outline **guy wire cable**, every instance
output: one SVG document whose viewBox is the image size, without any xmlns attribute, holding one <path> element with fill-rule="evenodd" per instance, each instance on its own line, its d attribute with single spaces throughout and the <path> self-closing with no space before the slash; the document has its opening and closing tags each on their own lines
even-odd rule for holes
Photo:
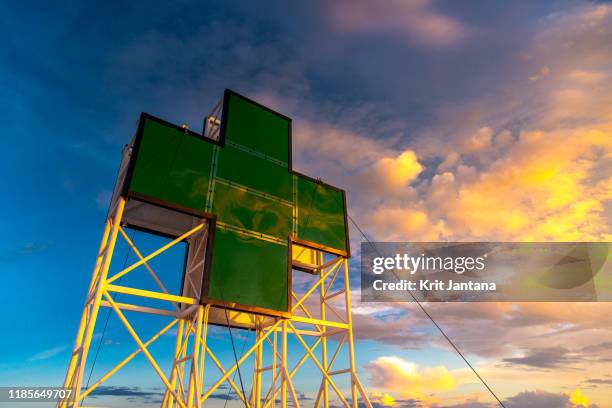
<svg viewBox="0 0 612 408">
<path fill-rule="evenodd" d="M 411 297 L 421 310 L 434 325 L 442 335 L 455 351 L 463 360 L 489 392 L 492 395 L 502 408 L 505 408 L 505 406 L 497 395 L 467 359 L 464 355 L 441 327 L 428 312 L 421 303 L 409 289 L 408 292 Z M 347 212 L 347 216 L 369 245 L 375 250 L 378 255 L 382 256 L 378 250 L 351 216 Z M 395 277 L 399 279 L 394 270 L 391 270 Z"/>
</svg>

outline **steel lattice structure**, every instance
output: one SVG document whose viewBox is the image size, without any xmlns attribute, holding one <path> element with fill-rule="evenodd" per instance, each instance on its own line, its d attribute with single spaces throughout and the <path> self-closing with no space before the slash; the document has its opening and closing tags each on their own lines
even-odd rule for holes
<svg viewBox="0 0 612 408">
<path fill-rule="evenodd" d="M 161 227 L 153 226 L 148 229 L 173 230 L 173 240 L 144 256 L 126 232 L 126 227 L 143 222 L 136 211 L 148 208 L 165 220 L 172 220 L 176 212 L 142 195 L 125 194 L 122 182 L 118 182 L 107 218 L 64 384 L 72 393 L 70 400 L 60 401 L 57 407 L 79 407 L 84 399 L 138 355 L 143 354 L 164 385 L 163 407 L 200 407 L 223 385 L 227 383 L 247 408 L 286 407 L 289 400 L 295 408 L 301 405 L 300 395 L 296 390 L 295 381 L 305 363 L 312 362 L 322 377 L 314 401 L 314 407 L 326 407 L 336 402 L 347 407 L 357 408 L 360 399 L 366 407 L 372 408 L 356 370 L 348 269 L 348 237 L 346 250 L 339 250 L 302 239 L 298 233 L 307 229 L 299 221 L 298 211 L 307 212 L 310 219 L 310 208 L 297 209 L 297 175 L 293 175 L 293 198 L 287 202 L 293 207 L 291 234 L 288 239 L 219 221 L 216 217 L 194 213 Z M 215 229 L 229 229 L 236 236 L 288 247 L 288 278 L 287 304 L 278 309 L 254 307 L 225 299 L 222 291 L 220 301 L 204 295 L 210 284 L 211 244 Z M 135 350 L 87 388 L 83 388 L 85 367 L 101 308 L 111 308 L 136 344 Z M 210 324 L 226 324 L 231 327 L 255 331 L 254 341 L 231 367 L 224 367 L 217 353 L 207 341 Z M 151 261 L 181 242 L 189 243 L 181 294 L 171 294 L 151 266 Z M 126 317 L 125 311 L 163 316 L 171 320 L 148 339 L 139 336 L 139 327 Z M 149 351 L 150 346 L 171 330 L 176 332 L 172 366 L 164 367 Z M 118 239 L 124 240 L 138 260 L 114 274 L 109 273 Z M 155 282 L 158 289 L 153 290 L 119 284 L 121 278 L 139 268 L 144 268 Z M 252 366 L 251 386 L 247 396 L 232 378 L 232 374 L 249 359 Z M 291 275 L 295 270 L 308 272 L 314 280 L 302 292 L 293 286 Z M 231 188 L 283 205 L 287 203 L 251 187 L 230 183 Z M 211 210 L 215 183 L 228 184 L 227 180 L 212 174 L 205 203 L 205 210 Z M 222 122 L 218 106 L 206 122 L 217 126 L 215 133 Z M 120 181 L 130 172 L 129 157 L 122 164 L 119 174 Z M 288 353 L 289 341 L 302 345 L 303 354 Z M 204 387 L 204 378 L 212 378 L 211 369 L 221 376 L 209 387 Z M 282 166 L 283 162 L 253 151 L 258 158 Z M 153 300 L 166 306 L 152 307 L 137 304 L 144 299 Z M 119 303 L 113 299 L 112 294 L 123 294 L 130 299 Z M 337 367 L 343 352 L 348 367 Z M 338 380 L 343 377 L 347 387 L 342 386 Z M 241 145 L 228 139 L 235 146 Z"/>
</svg>

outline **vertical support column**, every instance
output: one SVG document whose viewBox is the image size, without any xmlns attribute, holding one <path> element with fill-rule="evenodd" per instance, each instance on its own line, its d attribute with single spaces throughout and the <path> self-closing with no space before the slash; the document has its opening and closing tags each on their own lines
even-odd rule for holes
<svg viewBox="0 0 612 408">
<path fill-rule="evenodd" d="M 349 358 L 351 374 L 351 388 L 352 408 L 358 408 L 357 394 L 357 387 L 356 380 L 357 376 L 356 371 L 354 353 L 354 344 L 351 307 L 350 298 L 350 289 L 348 267 L 348 261 L 346 258 L 343 260 L 344 274 L 345 298 L 346 306 L 345 304 L 346 314 L 346 321 L 348 325 L 348 342 Z"/>
<path fill-rule="evenodd" d="M 278 350 L 277 344 L 278 334 L 276 330 L 275 330 L 272 335 L 273 336 L 272 365 L 272 387 L 274 387 L 274 380 L 278 374 L 277 371 L 277 364 L 278 358 L 277 354 Z M 275 407 L 276 401 L 275 403 L 276 398 L 275 395 L 277 394 L 273 394 L 271 400 L 271 407 L 273 408 L 277 408 Z"/>
<path fill-rule="evenodd" d="M 198 400 L 198 404 L 200 404 L 200 393 L 202 392 L 204 379 L 206 354 L 207 344 L 207 335 L 208 329 L 209 315 L 211 304 L 204 305 L 203 325 L 202 329 L 201 348 L 200 356 L 199 375 L 199 379 L 198 392 L 197 396 Z"/>
<path fill-rule="evenodd" d="M 287 364 L 287 321 L 288 320 L 284 319 L 281 324 L 282 329 L 281 336 L 281 366 L 279 369 L 282 381 L 281 384 L 281 408 L 287 408 L 287 379 L 285 375 Z"/>
<path fill-rule="evenodd" d="M 178 384 L 181 392 L 178 394 L 184 399 L 185 389 L 185 383 L 184 379 L 185 369 L 185 364 L 187 353 L 187 349 L 191 332 L 193 327 L 193 322 L 190 320 L 185 322 L 186 328 L 183 333 L 183 336 L 180 355 L 179 358 L 179 363 L 177 367 Z M 178 403 L 175 405 L 178 406 Z"/>
<path fill-rule="evenodd" d="M 325 372 L 328 372 L 327 343 L 326 333 L 327 329 L 325 325 L 321 325 L 320 329 L 321 333 L 321 356 L 322 360 L 321 362 Z M 325 281 L 321 279 L 320 286 L 320 319 L 324 321 L 326 320 L 326 311 L 325 298 L 326 294 L 325 289 Z M 321 386 L 322 388 L 323 408 L 329 408 L 329 385 L 327 379 L 323 377 Z M 323 265 L 323 255 L 320 251 L 316 251 L 317 265 Z M 325 272 L 321 270 L 320 272 L 322 276 Z"/>
<path fill-rule="evenodd" d="M 80 355 L 74 369 L 74 379 L 70 385 L 74 402 L 72 406 L 76 408 L 80 405 L 80 399 L 83 376 L 85 366 L 100 306 L 102 294 L 106 283 L 106 279 L 110 265 L 125 205 L 125 199 L 120 197 L 117 207 L 114 217 L 113 217 L 108 246 L 104 252 L 104 256 L 98 273 L 97 284 L 94 289 L 92 302 L 88 320 L 83 334 L 81 348 L 79 353 Z"/>
<path fill-rule="evenodd" d="M 255 356 L 254 373 L 253 391 L 254 407 L 259 408 L 261 407 L 262 374 L 262 370 L 263 366 L 262 362 L 263 354 L 263 342 L 261 342 L 257 348 Z M 262 326 L 262 318 L 257 318 L 256 335 L 256 342 L 260 340 L 263 335 Z"/>
<path fill-rule="evenodd" d="M 204 311 L 204 307 L 200 305 L 197 309 L 195 318 L 196 322 L 191 365 L 190 369 L 189 386 L 187 404 L 187 408 L 199 408 L 200 404 L 200 391 L 201 393 L 199 374 L 199 356 L 201 345 L 201 338 L 203 318 Z M 193 403 L 195 398 L 195 404 Z"/>
<path fill-rule="evenodd" d="M 107 245 L 112 223 L 112 218 L 108 217 L 106 221 L 104 230 L 97 256 L 96 262 L 92 272 L 92 276 L 79 325 L 70 360 L 66 376 L 63 385 L 64 388 L 71 388 L 77 363 L 81 354 L 83 337 L 90 317 L 90 306 L 99 276 L 100 267 L 107 251 Z M 67 405 L 62 402 L 61 406 Z"/>
<path fill-rule="evenodd" d="M 176 388 L 178 373 L 178 361 L 180 358 L 181 348 L 182 344 L 183 332 L 185 324 L 184 320 L 180 319 L 178 323 L 176 339 L 174 353 L 174 359 L 172 365 L 170 376 L 170 381 L 173 391 L 177 391 L 177 386 Z M 164 408 L 171 408 L 174 402 L 174 398 L 170 390 L 166 390 L 163 401 L 161 406 Z M 176 393 L 179 395 L 179 392 Z"/>
</svg>

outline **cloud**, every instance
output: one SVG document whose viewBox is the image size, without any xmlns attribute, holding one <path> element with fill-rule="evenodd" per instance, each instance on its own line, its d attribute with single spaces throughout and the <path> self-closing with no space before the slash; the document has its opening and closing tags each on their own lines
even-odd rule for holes
<svg viewBox="0 0 612 408">
<path fill-rule="evenodd" d="M 444 408 L 490 408 L 497 407 L 497 405 L 494 405 L 490 403 L 481 402 L 476 399 L 471 398 L 467 400 L 467 401 L 456 404 L 450 405 L 444 405 Z M 437 404 L 434 408 L 438 408 Z M 442 408 L 441 405 L 440 408 Z"/>
<path fill-rule="evenodd" d="M 366 368 L 370 375 L 370 382 L 373 387 L 393 392 L 404 397 L 421 397 L 425 393 L 450 391 L 456 387 L 456 380 L 444 366 L 428 367 L 420 367 L 415 363 L 403 359 L 397 356 L 383 356 L 369 363 Z"/>
<path fill-rule="evenodd" d="M 579 82 L 588 84 L 592 84 L 599 83 L 608 77 L 607 73 L 599 71 L 588 71 L 577 69 L 569 72 L 568 77 L 572 80 Z"/>
<path fill-rule="evenodd" d="M 612 342 L 610 341 L 605 341 L 607 342 L 603 342 L 587 346 L 583 348 L 584 353 L 585 352 L 596 353 L 600 353 L 602 354 L 608 351 L 612 351 Z"/>
<path fill-rule="evenodd" d="M 421 347 L 431 340 L 430 336 L 423 328 L 424 322 L 414 315 L 395 305 L 382 303 L 360 303 L 360 293 L 357 289 L 350 292 L 353 300 L 352 308 L 353 322 L 353 328 L 356 337 L 365 340 L 373 340 L 383 344 L 412 349 Z M 331 303 L 337 310 L 342 311 L 344 307 L 340 300 L 336 300 Z"/>
<path fill-rule="evenodd" d="M 413 44 L 435 47 L 446 47 L 457 43 L 465 39 L 469 32 L 467 26 L 458 20 L 440 13 L 435 10 L 431 1 L 424 0 L 412 1 L 391 0 L 380 3 L 363 0 L 353 1 L 343 0 L 330 3 L 329 10 L 329 16 L 334 25 L 340 30 L 351 33 L 391 33 L 400 35 Z"/>
<path fill-rule="evenodd" d="M 504 405 L 508 408 L 577 408 L 579 407 L 594 408 L 598 406 L 594 405 L 583 405 L 584 402 L 588 403 L 581 394 L 573 393 L 571 396 L 578 395 L 580 400 L 576 403 L 570 395 L 564 394 L 552 393 L 540 390 L 534 391 L 524 391 L 514 396 L 510 397 L 504 401 Z"/>
<path fill-rule="evenodd" d="M 141 397 L 150 396 L 155 396 L 164 395 L 158 392 L 148 391 L 143 390 L 139 387 L 115 386 L 100 386 L 90 393 L 90 395 L 107 396 L 143 396 Z"/>
<path fill-rule="evenodd" d="M 58 346 L 40 352 L 33 355 L 28 358 L 28 361 L 41 361 L 49 359 L 61 353 L 69 347 L 65 346 Z"/>
<path fill-rule="evenodd" d="M 612 22 L 612 14 L 608 5 L 582 5 L 572 10 L 543 18 L 521 57 L 514 61 L 518 76 L 506 78 L 499 86 L 463 103 L 440 107 L 434 125 L 416 130 L 409 145 L 398 149 L 391 143 L 372 149 L 367 161 L 354 157 L 362 167 L 361 185 L 351 186 L 351 209 L 363 223 L 363 227 L 381 240 L 404 240 L 603 241 L 612 239 L 609 227 L 612 221 L 612 113 L 607 107 L 612 105 L 612 90 L 607 68 L 612 62 L 612 53 L 608 45 L 612 40 L 612 34 L 603 28 Z M 361 136 L 346 130 L 344 144 L 358 146 Z M 389 170 L 400 168 L 398 159 L 409 152 L 405 158 L 406 172 Z M 533 70 L 538 71 L 538 81 L 527 80 Z M 334 168 L 332 174 L 342 174 L 342 168 Z M 386 194 L 365 194 L 383 189 Z M 351 185 L 351 181 L 339 178 L 344 185 Z"/>
<path fill-rule="evenodd" d="M 396 205 L 381 205 L 362 219 L 374 227 L 370 231 L 376 234 L 377 240 L 396 241 L 401 241 L 411 236 L 418 240 L 431 241 L 437 240 L 444 235 L 445 225 L 442 221 L 431 220 L 429 214 L 424 210 L 416 208 L 404 207 Z"/>
<path fill-rule="evenodd" d="M 379 161 L 397 156 L 392 146 L 392 141 L 383 139 L 375 140 L 357 131 L 331 124 L 302 119 L 296 121 L 293 140 L 295 151 L 299 153 L 295 159 L 297 162 L 295 166 L 305 172 L 313 173 L 318 176 L 327 175 L 337 181 L 346 178 L 349 183 L 352 177 L 342 177 L 348 172 L 355 174 L 367 168 L 373 169 Z M 353 179 L 352 184 L 360 186 Z"/>
<path fill-rule="evenodd" d="M 566 365 L 575 360 L 570 356 L 570 352 L 566 349 L 562 347 L 549 347 L 551 348 L 531 349 L 525 356 L 521 357 L 506 358 L 502 361 L 514 364 L 543 368 L 554 368 L 562 365 Z"/>
<path fill-rule="evenodd" d="M 418 161 L 415 152 L 411 150 L 406 150 L 395 157 L 383 157 L 377 160 L 372 169 L 367 168 L 364 172 L 366 178 L 369 178 L 372 186 L 387 192 L 392 191 L 396 191 L 405 188 L 416 179 L 423 169 L 423 167 Z"/>
<path fill-rule="evenodd" d="M 594 170 L 605 155 L 612 151 L 612 140 L 605 131 L 594 129 L 584 129 L 576 132 L 524 132 L 512 146 L 505 150 L 505 155 L 481 169 L 476 177 L 460 177 L 458 167 L 442 188 L 437 188 L 436 179 L 428 186 L 423 186 L 423 194 L 433 219 L 440 218 L 445 220 L 445 224 L 452 237 L 459 238 L 476 237 L 505 240 L 605 240 L 610 237 L 603 205 L 612 186 L 611 179 L 593 182 Z"/>
<path fill-rule="evenodd" d="M 10 250 L 0 255 L 0 261 L 11 261 L 18 258 L 35 254 L 49 250 L 50 242 L 26 242 L 20 247 L 16 249 Z"/>
<path fill-rule="evenodd" d="M 563 384 L 570 387 L 586 386 L 585 376 L 592 378 L 606 379 L 612 357 L 612 348 L 600 339 L 612 336 L 612 317 L 608 312 L 609 306 L 605 303 L 575 303 L 571 304 L 545 303 L 430 303 L 425 305 L 428 311 L 488 383 L 492 385 L 498 394 L 504 395 L 507 388 L 523 384 L 527 370 L 533 387 L 550 391 L 560 390 L 559 378 L 563 378 Z M 416 306 L 411 303 L 359 303 L 358 291 L 353 294 L 353 321 L 355 336 L 363 341 L 372 340 L 389 347 L 401 347 L 411 354 L 411 349 L 424 350 L 434 350 L 452 361 L 455 353 Z M 473 387 L 480 386 L 477 379 L 469 371 L 455 369 L 450 372 L 458 387 L 451 394 L 473 395 Z M 593 399 L 604 401 L 607 395 L 606 386 L 591 390 Z M 444 407 L 462 402 L 450 399 L 450 395 L 432 390 L 445 402 Z M 395 393 L 394 389 L 382 385 L 375 390 L 382 392 Z M 482 398 L 478 401 L 488 401 L 488 396 L 477 394 Z M 430 406 L 439 401 L 428 401 Z"/>
<path fill-rule="evenodd" d="M 218 393 L 214 393 L 210 395 L 210 398 L 215 399 L 224 400 L 222 401 L 228 400 L 232 401 L 235 400 L 239 400 L 239 397 L 232 391 L 233 392 Z"/>
<path fill-rule="evenodd" d="M 371 402 L 383 407 L 388 407 L 392 406 L 396 403 L 396 399 L 389 394 L 388 393 L 378 392 L 374 392 L 370 394 L 369 398 Z"/>
<path fill-rule="evenodd" d="M 586 382 L 590 384 L 605 385 L 612 385 L 612 379 L 592 378 L 591 379 L 587 379 Z"/>
<path fill-rule="evenodd" d="M 110 203 L 111 198 L 112 194 L 112 191 L 104 189 L 103 189 L 99 191 L 98 192 L 96 196 L 96 204 L 99 209 L 107 209 Z"/>
<path fill-rule="evenodd" d="M 464 152 L 469 153 L 473 153 L 481 151 L 490 147 L 492 139 L 493 132 L 491 128 L 487 127 L 483 127 L 479 129 L 465 141 L 461 147 Z"/>
<path fill-rule="evenodd" d="M 584 395 L 580 389 L 577 389 L 571 393 L 569 398 L 571 403 L 578 406 L 588 407 L 589 405 L 589 399 Z"/>
<path fill-rule="evenodd" d="M 105 386 L 101 385 L 89 394 L 90 398 L 96 398 L 101 396 L 122 397 L 127 401 L 151 404 L 157 404 L 161 403 L 164 394 L 156 389 L 146 390 L 139 387 L 117 386 Z"/>
</svg>

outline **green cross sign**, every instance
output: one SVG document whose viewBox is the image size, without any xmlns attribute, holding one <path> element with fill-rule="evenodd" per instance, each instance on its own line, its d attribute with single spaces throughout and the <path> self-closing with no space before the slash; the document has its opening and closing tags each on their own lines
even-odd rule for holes
<svg viewBox="0 0 612 408">
<path fill-rule="evenodd" d="M 206 271 L 201 295 L 204 302 L 219 302 L 235 304 L 238 310 L 255 311 L 276 315 L 288 314 L 290 306 L 291 247 L 294 243 L 348 257 L 349 249 L 346 218 L 346 201 L 344 191 L 293 171 L 291 156 L 291 119 L 234 92 L 225 90 L 218 141 L 146 114 L 142 113 L 134 142 L 123 195 L 177 211 L 209 219 L 212 225 L 211 260 Z"/>
</svg>

